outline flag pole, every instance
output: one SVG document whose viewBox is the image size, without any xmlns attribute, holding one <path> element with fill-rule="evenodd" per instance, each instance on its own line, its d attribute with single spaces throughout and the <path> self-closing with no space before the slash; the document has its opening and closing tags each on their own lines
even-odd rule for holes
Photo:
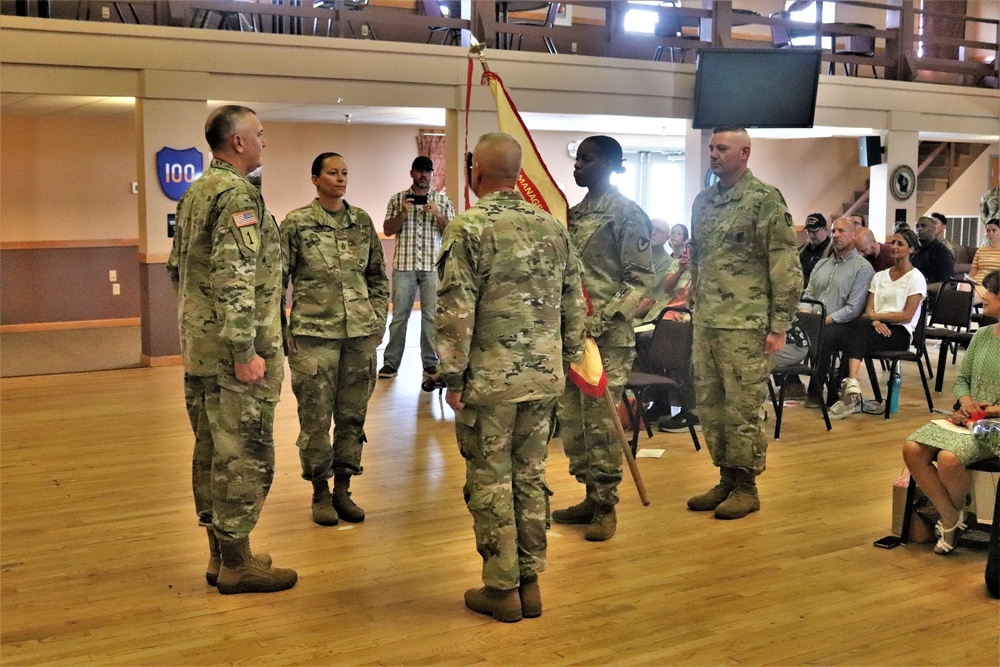
<svg viewBox="0 0 1000 667">
<path fill-rule="evenodd" d="M 620 420 L 617 411 L 615 403 L 610 393 L 610 389 L 606 386 L 604 392 L 604 401 L 611 414 L 622 449 L 623 454 L 637 489 L 641 501 L 643 506 L 647 506 L 651 503 L 648 498 L 645 486 Z M 636 419 L 640 418 L 637 413 Z"/>
</svg>

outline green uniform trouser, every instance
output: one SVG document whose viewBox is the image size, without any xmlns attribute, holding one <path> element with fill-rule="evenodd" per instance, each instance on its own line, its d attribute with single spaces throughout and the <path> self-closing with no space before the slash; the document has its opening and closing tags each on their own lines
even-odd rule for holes
<svg viewBox="0 0 1000 667">
<path fill-rule="evenodd" d="M 503 590 L 517 589 L 521 579 L 544 571 L 546 563 L 546 531 L 548 519 L 548 497 L 545 485 L 545 472 L 550 425 L 555 399 L 489 405 L 468 405 L 456 414 L 456 435 L 461 453 L 466 461 L 465 499 L 472 517 L 478 553 L 483 557 L 483 581 L 486 586 Z"/>
<path fill-rule="evenodd" d="M 362 450 L 365 439 L 364 428 L 368 404 L 375 383 L 377 335 L 343 339 L 325 339 L 301 336 L 295 338 L 297 352 L 289 356 L 293 392 L 296 397 L 300 429 L 296 444 L 299 448 L 303 479 L 324 480 L 336 474 L 362 474 L 361 462 Z M 331 421 L 335 425 L 332 441 L 330 435 Z"/>
<path fill-rule="evenodd" d="M 586 485 L 592 500 L 601 505 L 609 506 L 617 504 L 619 499 L 618 486 L 622 479 L 622 453 L 614 421 L 618 416 L 610 412 L 603 398 L 594 398 L 582 393 L 574 383 L 567 379 L 565 390 L 559 402 L 559 415 L 561 435 L 565 452 L 570 462 L 569 471 L 577 480 Z M 610 395 L 617 399 L 621 396 L 635 357 L 634 347 L 608 347 L 600 349 Z"/>
<path fill-rule="evenodd" d="M 212 526 L 220 537 L 234 539 L 247 537 L 256 524 L 273 479 L 274 471 L 273 425 L 275 402 L 259 399 L 247 393 L 236 392 L 219 386 L 215 377 L 185 376 L 185 397 L 188 414 L 195 436 L 192 477 L 195 506 L 201 525 Z"/>
<path fill-rule="evenodd" d="M 692 352 L 696 400 L 703 433 L 714 464 L 719 467 L 739 468 L 759 475 L 765 468 L 767 443 L 763 430 L 762 404 L 768 395 L 766 383 L 770 368 L 770 360 L 763 352 L 767 332 L 759 330 L 734 330 L 695 326 L 693 332 L 693 347 Z"/>
</svg>

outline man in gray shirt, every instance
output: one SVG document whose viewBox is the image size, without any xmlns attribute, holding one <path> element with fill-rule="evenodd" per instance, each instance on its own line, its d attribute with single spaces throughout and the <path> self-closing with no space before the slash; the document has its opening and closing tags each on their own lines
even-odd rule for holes
<svg viewBox="0 0 1000 667">
<path fill-rule="evenodd" d="M 824 335 L 824 350 L 820 357 L 820 377 L 828 377 L 832 353 L 842 350 L 848 331 L 848 323 L 860 316 L 864 310 L 874 270 L 870 263 L 856 251 L 854 236 L 855 225 L 848 218 L 840 218 L 833 222 L 832 242 L 833 254 L 819 261 L 814 268 L 803 296 L 824 303 L 827 313 Z M 820 407 L 822 387 L 809 385 L 806 406 L 811 407 Z M 839 387 L 839 382 L 835 382 L 828 393 L 828 403 L 836 401 L 837 393 L 832 387 Z"/>
</svg>

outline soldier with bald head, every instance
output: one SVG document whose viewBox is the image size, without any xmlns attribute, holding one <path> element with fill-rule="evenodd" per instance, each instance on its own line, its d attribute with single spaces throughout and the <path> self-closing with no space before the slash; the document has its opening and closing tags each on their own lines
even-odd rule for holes
<svg viewBox="0 0 1000 667">
<path fill-rule="evenodd" d="M 543 613 L 537 575 L 546 568 L 548 500 L 544 482 L 551 417 L 565 380 L 565 367 L 583 355 L 585 310 L 579 261 L 564 226 L 552 216 L 525 201 L 515 188 L 521 164 L 521 148 L 514 136 L 498 132 L 482 136 L 475 149 L 470 181 L 479 202 L 446 226 L 440 257 L 435 339 L 442 375 L 447 385 L 446 401 L 456 411 L 456 437 L 466 464 L 465 499 L 474 522 L 477 549 L 483 560 L 483 587 L 465 592 L 467 608 L 510 623 Z"/>
<path fill-rule="evenodd" d="M 774 354 L 783 349 L 802 290 L 802 271 L 797 253 L 795 229 L 783 197 L 777 189 L 755 178 L 748 168 L 751 146 L 750 137 L 742 127 L 722 127 L 714 129 L 709 146 L 711 169 L 720 180 L 697 196 L 692 208 L 692 287 L 688 295 L 693 309 L 693 358 L 695 391 L 703 431 L 714 463 L 720 470 L 720 483 L 710 490 L 688 500 L 689 510 L 713 511 L 719 519 L 740 519 L 761 507 L 754 479 L 766 469 L 766 443 L 761 405 L 767 396 L 767 380 Z"/>
</svg>

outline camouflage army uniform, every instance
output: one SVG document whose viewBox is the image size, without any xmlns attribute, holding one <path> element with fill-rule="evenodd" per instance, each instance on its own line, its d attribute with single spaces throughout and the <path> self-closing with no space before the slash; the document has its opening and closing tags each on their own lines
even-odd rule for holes
<svg viewBox="0 0 1000 667">
<path fill-rule="evenodd" d="M 483 580 L 488 587 L 504 590 L 517 589 L 520 579 L 544 571 L 548 506 L 544 481 L 551 413 L 564 382 L 564 365 L 579 360 L 583 348 L 585 311 L 578 260 L 563 226 L 551 216 L 524 201 L 518 193 L 507 191 L 487 194 L 474 207 L 454 219 L 446 229 L 438 265 L 439 281 L 436 320 L 436 346 L 443 376 L 450 390 L 461 392 L 465 407 L 456 414 L 456 436 L 467 467 L 465 498 L 474 520 L 477 548 L 484 561 Z"/>
<path fill-rule="evenodd" d="M 613 187 L 600 197 L 592 198 L 589 194 L 569 211 L 569 232 L 583 265 L 583 284 L 595 311 L 587 319 L 587 333 L 594 337 L 600 351 L 611 396 L 620 397 L 634 359 L 633 314 L 638 303 L 655 282 L 650 245 L 651 222 L 640 207 Z M 618 485 L 622 479 L 621 452 L 613 419 L 604 401 L 584 394 L 569 380 L 559 401 L 560 428 L 565 451 L 570 460 L 570 473 L 587 486 L 588 497 L 599 505 L 612 506 L 618 503 Z"/>
<path fill-rule="evenodd" d="M 986 192 L 981 199 L 979 220 L 981 225 L 985 225 L 989 220 L 1000 216 L 1000 187 L 996 187 Z"/>
<path fill-rule="evenodd" d="M 280 225 L 285 264 L 284 284 L 291 280 L 293 288 L 289 334 L 294 338 L 297 350 L 289 355 L 293 391 L 297 399 L 300 433 L 297 440 L 304 479 L 312 481 L 325 480 L 336 474 L 360 474 L 367 406 L 374 387 L 377 345 L 386 324 L 388 305 L 388 282 L 381 243 L 368 213 L 344 202 L 344 208 L 335 214 L 324 209 L 317 200 L 290 213 Z M 330 435 L 331 419 L 335 425 L 332 445 Z"/>
<path fill-rule="evenodd" d="M 689 297 L 692 304 L 694 329 L 693 358 L 696 398 L 704 434 L 715 465 L 759 474 L 765 467 L 766 441 L 762 428 L 761 405 L 767 395 L 766 380 L 771 364 L 763 352 L 767 332 L 784 333 L 790 328 L 802 289 L 802 272 L 795 243 L 795 229 L 783 197 L 777 189 L 758 180 L 747 170 L 733 187 L 724 192 L 717 183 L 696 196 L 692 211 L 692 261 L 693 279 Z"/>
<path fill-rule="evenodd" d="M 176 233 L 167 268 L 178 295 L 178 315 L 185 372 L 185 394 L 188 413 L 196 437 L 193 461 L 193 486 L 196 510 L 202 525 L 212 525 L 220 538 L 246 538 L 256 523 L 273 478 L 273 417 L 283 378 L 283 359 L 280 318 L 281 254 L 279 230 L 258 189 L 228 163 L 214 158 L 208 170 L 192 185 L 178 204 Z M 267 369 L 259 385 L 246 385 L 235 377 L 234 362 L 249 363 L 257 354 L 264 359 Z"/>
</svg>

